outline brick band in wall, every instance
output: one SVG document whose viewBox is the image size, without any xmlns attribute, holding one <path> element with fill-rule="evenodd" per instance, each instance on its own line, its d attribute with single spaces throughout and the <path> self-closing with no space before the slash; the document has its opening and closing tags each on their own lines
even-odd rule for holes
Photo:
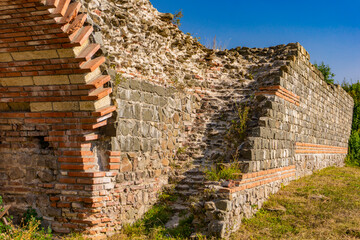
<svg viewBox="0 0 360 240">
<path fill-rule="evenodd" d="M 253 188 L 267 184 L 273 182 L 287 178 L 291 178 L 295 177 L 295 165 L 291 165 L 291 166 L 279 168 L 271 169 L 263 171 L 252 173 L 242 174 L 238 177 L 242 179 L 240 180 L 231 181 L 229 187 L 220 189 L 220 192 L 230 193 L 234 193 L 240 191 Z"/>
<path fill-rule="evenodd" d="M 275 86 L 261 87 L 258 89 L 261 91 L 256 92 L 255 95 L 274 95 L 279 97 L 298 106 L 300 105 L 300 97 L 291 92 L 284 88 L 278 85 L 279 86 Z"/>
<path fill-rule="evenodd" d="M 347 154 L 348 152 L 348 148 L 342 147 L 331 146 L 325 145 L 313 144 L 305 143 L 301 143 L 297 142 L 296 144 L 295 153 L 298 154 Z"/>
</svg>

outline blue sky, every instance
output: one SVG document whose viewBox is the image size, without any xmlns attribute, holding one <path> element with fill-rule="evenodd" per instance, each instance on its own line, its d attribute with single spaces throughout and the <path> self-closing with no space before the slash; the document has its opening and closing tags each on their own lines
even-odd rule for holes
<svg viewBox="0 0 360 240">
<path fill-rule="evenodd" d="M 331 67 L 332 71 L 336 74 L 335 78 L 336 82 L 342 82 L 344 78 L 348 81 L 355 81 L 360 80 L 360 0 L 324 1 L 310 1 L 306 0 L 298 1 L 254 0 L 250 1 L 236 0 L 150 0 L 154 6 L 161 12 L 175 12 L 182 9 L 184 16 L 181 20 L 181 30 L 200 38 L 202 43 L 210 46 L 215 35 L 220 46 L 231 48 L 239 46 L 254 47 L 266 47 L 293 42 L 300 42 L 310 54 L 312 63 L 323 61 Z"/>
</svg>

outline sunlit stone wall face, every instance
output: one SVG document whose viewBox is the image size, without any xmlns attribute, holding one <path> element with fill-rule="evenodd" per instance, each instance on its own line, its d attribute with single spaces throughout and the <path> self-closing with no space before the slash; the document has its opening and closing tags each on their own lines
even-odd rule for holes
<svg viewBox="0 0 360 240">
<path fill-rule="evenodd" d="M 321 74 L 310 64 L 308 53 L 298 44 L 281 45 L 267 48 L 239 48 L 223 51 L 206 48 L 190 35 L 182 33 L 174 23 L 172 14 L 159 13 L 148 0 L 83 0 L 79 1 L 59 0 L 36 1 L 32 0 L 3 0 L 0 6 L 0 190 L 6 203 L 13 204 L 12 213 L 18 217 L 31 205 L 54 231 L 64 233 L 79 231 L 97 238 L 112 234 L 123 225 L 140 219 L 158 200 L 158 196 L 164 187 L 172 185 L 180 197 L 174 209 L 191 209 L 195 215 L 194 224 L 202 231 L 224 237 L 239 226 L 242 218 L 251 216 L 262 204 L 270 194 L 278 191 L 282 184 L 327 166 L 342 164 L 346 153 L 352 118 L 352 99 L 338 86 L 325 84 Z M 219 163 L 225 165 L 234 161 L 241 171 L 236 180 L 211 183 L 205 179 L 204 170 Z M 229 136 L 229 130 L 239 118 L 239 109 L 245 106 L 250 108 L 245 140 L 233 141 L 236 136 Z"/>
</svg>

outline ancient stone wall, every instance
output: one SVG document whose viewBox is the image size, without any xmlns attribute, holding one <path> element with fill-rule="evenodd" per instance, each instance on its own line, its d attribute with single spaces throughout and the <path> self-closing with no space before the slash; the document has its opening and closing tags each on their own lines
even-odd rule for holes
<svg viewBox="0 0 360 240">
<path fill-rule="evenodd" d="M 290 44 L 261 49 L 241 47 L 223 51 L 208 49 L 191 36 L 183 33 L 171 21 L 173 15 L 159 13 L 148 0 L 83 0 L 79 1 L 61 0 L 5 0 L 0 2 L 0 190 L 6 202 L 14 204 L 13 213 L 19 216 L 31 205 L 56 232 L 82 231 L 94 237 L 109 235 L 124 224 L 138 220 L 155 203 L 164 186 L 173 185 L 181 198 L 173 205 L 175 209 L 189 210 L 196 200 L 197 211 L 205 208 L 206 215 L 197 214 L 194 223 L 205 222 L 206 228 L 200 229 L 223 237 L 238 227 L 242 218 L 251 216 L 271 193 L 275 193 L 282 184 L 326 166 L 342 163 L 347 151 L 347 141 L 350 132 L 353 101 L 340 87 L 324 83 L 321 74 L 309 63 L 309 56 L 299 44 Z M 234 160 L 242 171 L 237 181 L 211 182 L 206 180 L 203 171 L 219 162 L 227 163 Z M 245 142 L 229 141 L 227 136 L 233 120 L 237 120 L 239 106 L 251 106 Z"/>
<path fill-rule="evenodd" d="M 312 173 L 317 170 L 330 166 L 342 166 L 348 150 L 348 140 L 351 130 L 353 99 L 339 86 L 327 84 L 323 79 L 322 75 L 309 61 L 309 55 L 300 44 L 291 44 L 292 51 L 277 73 L 272 75 L 266 85 L 259 86 L 259 90 L 255 93 L 258 104 L 263 107 L 259 118 L 258 126 L 253 129 L 245 143 L 242 155 L 248 157 L 241 160 L 244 173 L 237 180 L 226 182 L 220 187 L 209 184 L 208 188 L 216 192 L 210 197 L 214 200 L 206 202 L 204 206 L 206 210 L 205 219 L 209 224 L 208 231 L 223 237 L 236 230 L 241 223 L 242 218 L 249 217 L 259 209 L 270 194 L 276 193 L 281 186 L 296 178 Z"/>
</svg>

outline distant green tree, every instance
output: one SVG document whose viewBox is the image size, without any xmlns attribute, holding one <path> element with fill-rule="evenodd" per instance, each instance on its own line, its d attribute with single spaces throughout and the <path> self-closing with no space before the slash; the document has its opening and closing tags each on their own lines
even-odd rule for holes
<svg viewBox="0 0 360 240">
<path fill-rule="evenodd" d="M 329 65 L 325 65 L 325 64 L 323 61 L 319 66 L 316 62 L 314 65 L 321 73 L 322 71 L 322 73 L 324 77 L 325 82 L 329 83 L 330 84 L 334 84 L 334 80 L 335 74 L 331 72 L 331 69 Z"/>
<path fill-rule="evenodd" d="M 347 164 L 351 165 L 360 166 L 360 82 L 358 82 L 353 84 L 343 83 L 342 85 L 343 89 L 347 92 L 353 97 L 354 101 L 354 105 L 353 118 L 351 134 L 349 142 L 349 153 L 346 159 Z"/>
</svg>

